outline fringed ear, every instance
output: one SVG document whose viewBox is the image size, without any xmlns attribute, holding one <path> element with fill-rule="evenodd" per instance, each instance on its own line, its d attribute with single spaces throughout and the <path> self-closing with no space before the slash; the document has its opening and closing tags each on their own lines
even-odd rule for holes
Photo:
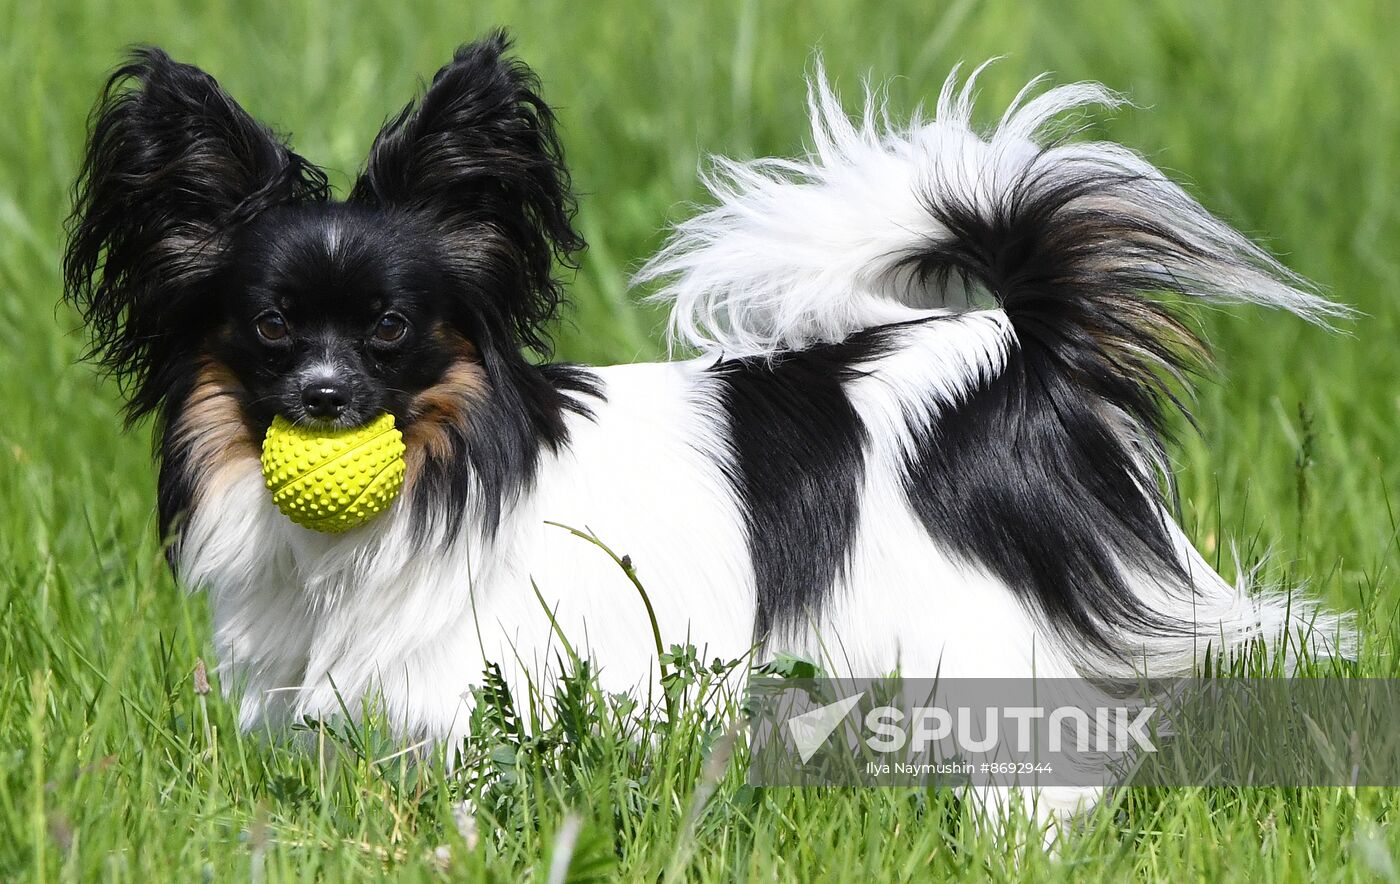
<svg viewBox="0 0 1400 884">
<path fill-rule="evenodd" d="M 442 238 L 444 250 L 476 298 L 493 299 L 505 333 L 513 333 L 521 344 L 547 353 L 550 339 L 543 327 L 562 301 L 562 283 L 555 275 L 555 260 L 575 268 L 574 256 L 585 244 L 572 225 L 575 206 L 552 112 L 539 95 L 539 80 L 523 62 L 505 55 L 511 44 L 505 32 L 497 31 L 482 41 L 461 47 L 449 64 L 439 70 L 419 103 L 411 104 L 381 129 L 350 199 L 418 216 Z"/>
<path fill-rule="evenodd" d="M 203 70 L 176 62 L 157 48 L 140 48 L 109 79 L 93 118 L 90 142 L 76 188 L 64 268 L 67 298 L 80 310 L 92 333 L 91 355 L 121 379 L 128 394 L 128 414 L 134 419 L 158 406 L 164 387 L 161 376 L 182 346 L 190 345 L 192 326 L 213 314 L 204 285 L 216 270 L 233 230 L 264 210 L 286 202 L 327 199 L 329 192 L 325 174 L 288 149 L 276 135 L 249 116 Z"/>
</svg>

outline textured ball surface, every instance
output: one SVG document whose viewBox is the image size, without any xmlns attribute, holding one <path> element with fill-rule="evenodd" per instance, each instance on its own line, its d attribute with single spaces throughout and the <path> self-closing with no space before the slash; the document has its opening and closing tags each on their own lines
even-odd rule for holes
<svg viewBox="0 0 1400 884">
<path fill-rule="evenodd" d="M 404 443 L 391 414 L 386 413 L 365 426 L 356 429 L 326 431 L 292 424 L 280 416 L 275 417 L 264 439 L 261 460 L 264 479 L 278 509 L 298 525 L 326 533 L 338 533 L 362 524 L 389 507 L 401 488 L 405 472 Z"/>
</svg>

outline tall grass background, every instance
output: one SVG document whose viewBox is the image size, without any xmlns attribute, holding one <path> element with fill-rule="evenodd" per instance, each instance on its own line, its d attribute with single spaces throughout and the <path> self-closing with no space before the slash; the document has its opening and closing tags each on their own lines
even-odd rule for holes
<svg viewBox="0 0 1400 884">
<path fill-rule="evenodd" d="M 345 191 L 383 119 L 407 101 L 458 44 L 498 24 L 510 25 L 558 111 L 589 245 L 558 338 L 560 357 L 603 364 L 661 357 L 661 315 L 628 290 L 627 276 L 702 195 L 695 174 L 705 155 L 793 154 L 805 146 L 804 81 L 816 49 L 853 110 L 866 80 L 883 88 L 896 118 L 931 100 L 953 64 L 1003 56 L 981 79 L 981 114 L 990 123 L 1028 78 L 1049 70 L 1057 83 L 1092 78 L 1124 92 L 1137 106 L 1091 120 L 1088 135 L 1119 140 L 1151 156 L 1201 199 L 1363 315 L 1334 335 L 1282 316 L 1226 309 L 1194 316 L 1216 350 L 1218 372 L 1202 380 L 1194 406 L 1200 431 L 1184 426 L 1172 450 L 1185 525 L 1205 554 L 1233 574 L 1237 563 L 1362 613 L 1361 675 L 1394 675 L 1400 403 L 1400 83 L 1393 60 L 1400 10 L 1393 2 L 1277 3 L 1069 0 L 1060 3 L 791 0 L 737 2 L 363 2 L 120 3 L 91 0 L 0 0 L 0 607 L 0 875 L 6 878 L 123 879 L 340 878 L 391 873 L 407 878 L 664 880 L 972 877 L 1304 880 L 1398 878 L 1392 794 L 1383 790 L 1206 790 L 1121 794 L 1098 810 L 1053 858 L 1017 852 L 966 822 L 966 809 L 947 793 L 757 791 L 746 787 L 723 722 L 686 706 L 639 739 L 580 678 L 569 702 L 575 729 L 551 743 L 513 734 L 507 721 L 482 721 L 485 755 L 464 774 L 404 762 L 375 728 L 313 731 L 319 753 L 235 734 L 228 704 L 195 691 L 196 660 L 211 657 L 204 601 L 183 596 L 166 573 L 155 534 L 148 428 L 122 434 L 116 387 L 76 361 L 84 345 L 72 310 L 58 304 L 62 227 L 93 98 L 128 43 L 149 41 L 209 70 L 254 114 L 285 133 Z M 690 696 L 703 689 L 703 667 L 680 656 Z M 460 802 L 474 793 L 478 812 L 468 821 Z"/>
</svg>

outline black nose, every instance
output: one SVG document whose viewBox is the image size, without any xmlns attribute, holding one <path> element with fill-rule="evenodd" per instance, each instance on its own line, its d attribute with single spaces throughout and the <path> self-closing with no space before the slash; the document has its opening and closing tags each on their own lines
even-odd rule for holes
<svg viewBox="0 0 1400 884">
<path fill-rule="evenodd" d="M 342 385 L 335 382 L 319 381 L 302 389 L 303 404 L 307 413 L 314 418 L 333 419 L 339 417 L 350 403 L 349 391 Z"/>
</svg>

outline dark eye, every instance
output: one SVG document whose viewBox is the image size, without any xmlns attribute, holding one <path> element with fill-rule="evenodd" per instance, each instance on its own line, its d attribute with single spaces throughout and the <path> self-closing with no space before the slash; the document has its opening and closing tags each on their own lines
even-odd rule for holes
<svg viewBox="0 0 1400 884">
<path fill-rule="evenodd" d="M 268 312 L 258 317 L 255 326 L 258 334 L 265 342 L 279 342 L 287 337 L 288 329 L 285 319 L 279 314 L 275 312 Z"/>
<path fill-rule="evenodd" d="M 408 327 L 407 320 L 399 314 L 390 312 L 381 316 L 375 325 L 373 333 L 374 340 L 381 343 L 396 343 L 404 337 Z"/>
</svg>

